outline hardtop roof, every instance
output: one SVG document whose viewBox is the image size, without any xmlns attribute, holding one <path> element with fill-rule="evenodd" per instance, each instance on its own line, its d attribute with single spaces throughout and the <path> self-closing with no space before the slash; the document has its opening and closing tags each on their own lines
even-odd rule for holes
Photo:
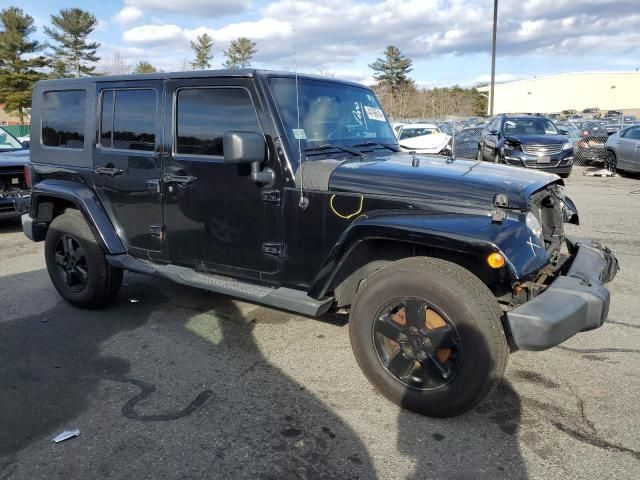
<svg viewBox="0 0 640 480">
<path fill-rule="evenodd" d="M 163 72 L 108 76 L 90 76 L 59 79 L 43 80 L 38 81 L 36 85 L 46 87 L 61 87 L 74 85 L 76 86 L 90 84 L 98 82 L 117 82 L 153 80 L 183 79 L 196 78 L 264 78 L 277 77 L 296 78 L 296 72 L 289 72 L 269 70 L 247 69 L 219 69 L 217 70 L 205 70 L 178 72 Z M 297 78 L 302 79 L 322 80 L 329 82 L 368 88 L 361 84 L 354 82 L 304 73 L 298 73 Z"/>
</svg>

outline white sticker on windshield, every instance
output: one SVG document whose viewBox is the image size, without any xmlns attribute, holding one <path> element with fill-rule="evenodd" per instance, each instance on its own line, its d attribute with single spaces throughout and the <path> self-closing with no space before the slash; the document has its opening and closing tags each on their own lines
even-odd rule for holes
<svg viewBox="0 0 640 480">
<path fill-rule="evenodd" d="M 292 129 L 293 133 L 295 139 L 300 140 L 306 140 L 307 138 L 304 129 Z"/>
<path fill-rule="evenodd" d="M 385 118 L 382 110 L 378 108 L 368 106 L 364 106 L 364 108 L 368 118 L 372 120 L 379 121 L 385 121 Z"/>
</svg>

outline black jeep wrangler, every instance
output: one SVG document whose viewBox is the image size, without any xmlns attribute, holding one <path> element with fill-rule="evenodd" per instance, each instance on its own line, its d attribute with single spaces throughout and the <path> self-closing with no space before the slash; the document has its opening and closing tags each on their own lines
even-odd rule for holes
<svg viewBox="0 0 640 480">
<path fill-rule="evenodd" d="M 361 85 L 309 76 L 249 70 L 230 70 L 39 81 L 32 97 L 32 192 L 29 213 L 23 216 L 24 233 L 35 241 L 45 241 L 46 264 L 53 283 L 63 298 L 82 308 L 104 307 L 117 295 L 124 269 L 311 316 L 320 316 L 329 311 L 349 314 L 349 330 L 355 357 L 369 380 L 387 397 L 401 406 L 433 416 L 454 416 L 476 405 L 502 377 L 510 349 L 549 349 L 581 331 L 600 327 L 608 315 L 609 291 L 602 285 L 616 276 L 618 262 L 608 249 L 587 239 L 565 237 L 563 224 L 579 222 L 575 206 L 564 193 L 562 180 L 555 175 L 494 164 L 400 153 L 392 130 L 373 92 Z"/>
</svg>

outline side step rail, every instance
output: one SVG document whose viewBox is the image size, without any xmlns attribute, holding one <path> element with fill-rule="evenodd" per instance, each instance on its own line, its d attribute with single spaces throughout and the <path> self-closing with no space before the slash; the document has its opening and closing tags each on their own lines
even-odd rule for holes
<svg viewBox="0 0 640 480">
<path fill-rule="evenodd" d="M 109 264 L 115 267 L 155 277 L 164 278 L 178 283 L 195 287 L 253 302 L 314 317 L 319 316 L 327 312 L 333 302 L 333 298 L 318 300 L 308 296 L 305 292 L 285 287 L 274 288 L 257 285 L 217 275 L 201 273 L 189 268 L 173 265 L 163 265 L 139 260 L 127 254 L 107 255 L 107 260 Z"/>
</svg>

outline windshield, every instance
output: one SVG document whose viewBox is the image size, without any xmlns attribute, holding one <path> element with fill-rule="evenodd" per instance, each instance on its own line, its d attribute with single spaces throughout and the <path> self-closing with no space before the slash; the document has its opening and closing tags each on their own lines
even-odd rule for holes
<svg viewBox="0 0 640 480">
<path fill-rule="evenodd" d="M 296 103 L 296 78 L 271 78 L 270 83 L 274 98 L 288 138 L 292 145 L 300 140 L 302 149 L 328 144 L 347 147 L 369 141 L 397 145 L 395 136 L 374 94 L 366 88 L 319 80 L 298 79 L 299 124 Z"/>
<path fill-rule="evenodd" d="M 559 134 L 558 130 L 550 120 L 542 118 L 509 118 L 504 121 L 503 132 L 506 135 L 514 134 L 517 135 L 555 135 Z"/>
<path fill-rule="evenodd" d="M 431 135 L 429 134 L 439 133 L 437 128 L 430 127 L 414 128 L 410 128 L 404 127 L 401 131 L 399 138 L 401 140 L 409 138 L 413 138 L 418 136 Z"/>
<path fill-rule="evenodd" d="M 0 150 L 11 150 L 20 149 L 24 148 L 22 144 L 14 137 L 6 131 L 0 127 Z"/>
</svg>

